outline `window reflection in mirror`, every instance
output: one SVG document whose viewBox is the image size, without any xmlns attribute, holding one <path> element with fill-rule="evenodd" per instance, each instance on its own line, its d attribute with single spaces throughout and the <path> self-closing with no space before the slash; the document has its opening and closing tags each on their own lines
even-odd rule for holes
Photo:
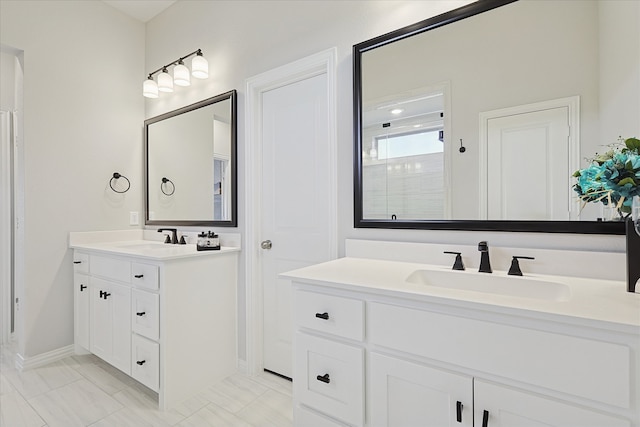
<svg viewBox="0 0 640 427">
<path fill-rule="evenodd" d="M 437 219 L 446 217 L 448 208 L 448 195 L 445 185 L 444 120 L 444 90 L 431 91 L 425 90 L 399 97 L 391 101 L 387 99 L 367 102 L 364 115 L 362 160 L 363 168 L 363 213 L 366 218 L 379 219 L 398 218 L 406 220 Z"/>
<path fill-rule="evenodd" d="M 236 191 L 236 92 L 232 91 L 146 121 L 145 126 L 147 172 L 146 199 L 147 203 L 146 224 L 235 226 L 237 222 L 236 215 L 237 196 Z"/>
</svg>

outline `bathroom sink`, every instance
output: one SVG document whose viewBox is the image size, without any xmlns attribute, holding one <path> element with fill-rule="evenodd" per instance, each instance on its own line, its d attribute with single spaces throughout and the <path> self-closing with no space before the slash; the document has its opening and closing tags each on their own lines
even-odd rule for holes
<svg viewBox="0 0 640 427">
<path fill-rule="evenodd" d="M 501 276 L 496 274 L 482 273 L 464 271 L 416 270 L 405 279 L 409 283 L 444 288 L 478 292 L 551 301 L 568 301 L 571 294 L 570 287 L 562 283 L 517 276 Z"/>
</svg>

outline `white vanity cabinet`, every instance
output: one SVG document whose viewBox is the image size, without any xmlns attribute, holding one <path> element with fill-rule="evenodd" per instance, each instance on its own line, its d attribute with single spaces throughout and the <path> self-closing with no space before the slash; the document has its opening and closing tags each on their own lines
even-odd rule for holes
<svg viewBox="0 0 640 427">
<path fill-rule="evenodd" d="M 158 394 L 160 409 L 168 409 L 235 371 L 237 362 L 236 347 L 236 318 L 237 250 L 230 250 L 213 253 L 160 258 L 127 255 L 74 247 L 75 342 L 76 352 L 89 351 L 129 375 Z"/>
<path fill-rule="evenodd" d="M 513 310 L 508 314 L 491 311 L 484 307 L 393 292 L 376 292 L 375 288 L 346 289 L 338 284 L 324 285 L 293 278 L 295 308 L 294 373 L 294 425 L 300 427 L 311 425 L 384 427 L 447 426 L 505 427 L 510 426 L 607 427 L 638 426 L 638 330 L 559 317 L 557 322 Z M 332 381 L 328 385 L 321 382 L 323 376 Z"/>
</svg>

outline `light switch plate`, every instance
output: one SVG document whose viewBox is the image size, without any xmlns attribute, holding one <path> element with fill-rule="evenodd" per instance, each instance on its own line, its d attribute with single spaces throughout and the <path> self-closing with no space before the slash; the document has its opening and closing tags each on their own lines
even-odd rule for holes
<svg viewBox="0 0 640 427">
<path fill-rule="evenodd" d="M 137 212 L 130 212 L 130 225 L 139 225 L 139 213 Z"/>
</svg>

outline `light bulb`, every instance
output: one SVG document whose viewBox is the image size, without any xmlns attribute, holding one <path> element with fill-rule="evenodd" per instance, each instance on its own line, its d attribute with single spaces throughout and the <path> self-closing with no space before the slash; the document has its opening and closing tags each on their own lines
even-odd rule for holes
<svg viewBox="0 0 640 427">
<path fill-rule="evenodd" d="M 190 73 L 188 68 L 184 65 L 182 61 L 179 61 L 178 65 L 175 66 L 173 71 L 174 83 L 179 86 L 190 86 Z"/>
<path fill-rule="evenodd" d="M 200 79 L 205 79 L 209 77 L 208 70 L 208 61 L 202 56 L 202 52 L 198 51 L 197 55 L 193 58 L 191 63 L 192 73 L 193 77 Z"/>
<path fill-rule="evenodd" d="M 158 90 L 158 86 L 151 76 L 150 75 L 148 79 L 144 81 L 143 86 L 143 96 L 149 98 L 158 98 L 159 95 Z"/>
<path fill-rule="evenodd" d="M 158 90 L 162 92 L 174 92 L 173 83 L 173 78 L 168 73 L 165 67 L 158 76 L 158 83 L 157 81 Z"/>
</svg>

